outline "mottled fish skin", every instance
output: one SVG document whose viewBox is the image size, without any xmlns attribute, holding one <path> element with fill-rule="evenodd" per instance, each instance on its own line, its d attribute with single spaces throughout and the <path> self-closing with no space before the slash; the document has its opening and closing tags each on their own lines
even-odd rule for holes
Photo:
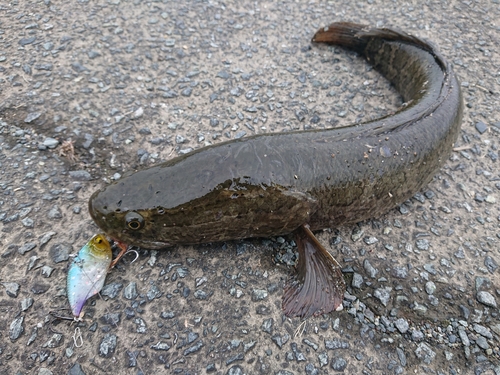
<svg viewBox="0 0 500 375">
<path fill-rule="evenodd" d="M 372 29 L 358 24 L 336 23 L 317 32 L 312 41 L 337 44 L 357 51 L 395 86 L 407 104 L 395 114 L 370 122 L 331 129 L 257 135 L 214 145 L 201 149 L 129 175 L 93 194 L 89 201 L 90 214 L 99 227 L 110 236 L 126 243 L 152 249 L 162 248 L 178 244 L 194 244 L 252 237 L 265 237 L 290 233 L 306 222 L 312 230 L 354 223 L 382 214 L 410 197 L 427 183 L 446 160 L 459 133 L 463 105 L 459 84 L 450 66 L 432 45 L 413 36 L 391 29 Z"/>
<path fill-rule="evenodd" d="M 134 173 L 93 194 L 89 202 L 90 214 L 100 228 L 110 236 L 126 243 L 152 249 L 162 248 L 178 244 L 193 244 L 294 233 L 297 241 L 299 256 L 295 273 L 285 285 L 283 304 L 284 315 L 304 318 L 341 309 L 345 288 L 341 267 L 314 236 L 313 230 L 355 223 L 382 214 L 413 195 L 426 184 L 447 159 L 460 130 L 463 103 L 459 84 L 450 66 L 431 44 L 409 35 L 392 29 L 372 29 L 352 23 L 335 23 L 315 33 L 313 41 L 339 45 L 356 51 L 392 83 L 402 96 L 405 104 L 397 113 L 374 121 L 332 129 L 258 135 L 211 146 Z"/>
<path fill-rule="evenodd" d="M 79 317 L 82 309 L 86 301 L 95 294 L 99 293 L 103 286 L 112 258 L 112 252 L 111 247 L 104 234 L 97 234 L 90 239 L 81 249 L 78 254 L 74 259 L 69 269 L 67 277 L 67 293 L 72 312 L 75 317 Z"/>
</svg>

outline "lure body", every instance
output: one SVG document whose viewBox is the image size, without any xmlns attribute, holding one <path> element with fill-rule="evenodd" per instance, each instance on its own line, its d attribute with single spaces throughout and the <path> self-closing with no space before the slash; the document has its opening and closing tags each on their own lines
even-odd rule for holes
<svg viewBox="0 0 500 375">
<path fill-rule="evenodd" d="M 95 294 L 99 293 L 104 284 L 106 276 L 112 260 L 112 253 L 110 244 L 103 234 L 97 234 L 90 239 L 81 249 L 78 254 L 74 259 L 70 267 L 67 278 L 67 293 L 72 312 L 75 317 L 79 317 L 86 301 Z"/>
</svg>

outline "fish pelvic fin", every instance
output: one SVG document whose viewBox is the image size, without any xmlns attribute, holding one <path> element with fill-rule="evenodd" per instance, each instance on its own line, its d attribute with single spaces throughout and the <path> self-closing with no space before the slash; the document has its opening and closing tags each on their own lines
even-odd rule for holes
<svg viewBox="0 0 500 375">
<path fill-rule="evenodd" d="M 306 318 L 341 310 L 343 298 L 346 287 L 340 265 L 319 242 L 307 225 L 303 225 L 295 231 L 299 254 L 298 263 L 294 274 L 290 277 L 285 286 L 282 306 L 285 316 L 294 317 Z"/>
</svg>

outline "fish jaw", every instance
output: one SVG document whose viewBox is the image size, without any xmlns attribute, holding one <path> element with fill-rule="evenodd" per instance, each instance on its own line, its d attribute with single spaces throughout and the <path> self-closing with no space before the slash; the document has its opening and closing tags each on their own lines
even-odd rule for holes
<svg viewBox="0 0 500 375">
<path fill-rule="evenodd" d="M 67 277 L 67 294 L 71 309 L 74 316 L 79 317 L 86 301 L 95 294 L 99 293 L 104 285 L 105 280 L 112 258 L 111 248 L 108 242 L 105 243 L 102 249 L 96 248 L 94 241 L 97 236 L 103 237 L 103 235 L 94 236 L 87 244 L 85 244 L 74 259 L 69 269 Z"/>
</svg>

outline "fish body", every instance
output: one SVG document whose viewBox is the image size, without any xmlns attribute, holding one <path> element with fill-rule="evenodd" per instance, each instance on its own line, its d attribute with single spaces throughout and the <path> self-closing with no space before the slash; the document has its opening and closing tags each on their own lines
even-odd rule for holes
<svg viewBox="0 0 500 375">
<path fill-rule="evenodd" d="M 397 113 L 377 120 L 339 128 L 257 135 L 210 146 L 134 173 L 96 192 L 89 200 L 90 214 L 99 227 L 110 236 L 129 244 L 154 249 L 180 244 L 194 244 L 254 237 L 267 237 L 295 232 L 299 238 L 306 239 L 302 250 L 299 245 L 299 276 L 294 285 L 307 284 L 308 273 L 326 279 L 328 271 L 310 270 L 318 262 L 312 261 L 310 266 L 300 265 L 301 257 L 306 258 L 315 251 L 302 251 L 320 246 L 310 231 L 354 223 L 382 214 L 412 196 L 427 183 L 446 160 L 459 133 L 463 105 L 459 84 L 450 66 L 432 45 L 408 34 L 390 29 L 373 29 L 350 23 L 334 23 L 327 28 L 319 30 L 313 38 L 314 42 L 336 44 L 358 52 L 391 82 L 402 96 L 405 104 Z M 320 282 L 312 282 L 327 290 L 336 289 L 337 301 L 325 310 L 321 301 L 317 312 L 329 312 L 338 308 L 342 285 L 338 273 L 333 286 L 324 288 Z M 284 305 L 285 310 L 300 316 L 311 316 L 310 301 L 305 301 L 303 308 L 291 309 Z M 339 270 L 337 262 L 324 269 Z M 330 262 L 324 253 L 321 261 Z M 295 293 L 291 300 L 301 300 Z"/>
<path fill-rule="evenodd" d="M 75 317 L 79 317 L 86 301 L 95 294 L 99 293 L 104 284 L 106 276 L 112 260 L 112 252 L 111 247 L 104 234 L 97 234 L 90 239 L 81 249 L 78 254 L 74 259 L 69 269 L 67 277 L 67 293 L 72 312 Z"/>
</svg>

